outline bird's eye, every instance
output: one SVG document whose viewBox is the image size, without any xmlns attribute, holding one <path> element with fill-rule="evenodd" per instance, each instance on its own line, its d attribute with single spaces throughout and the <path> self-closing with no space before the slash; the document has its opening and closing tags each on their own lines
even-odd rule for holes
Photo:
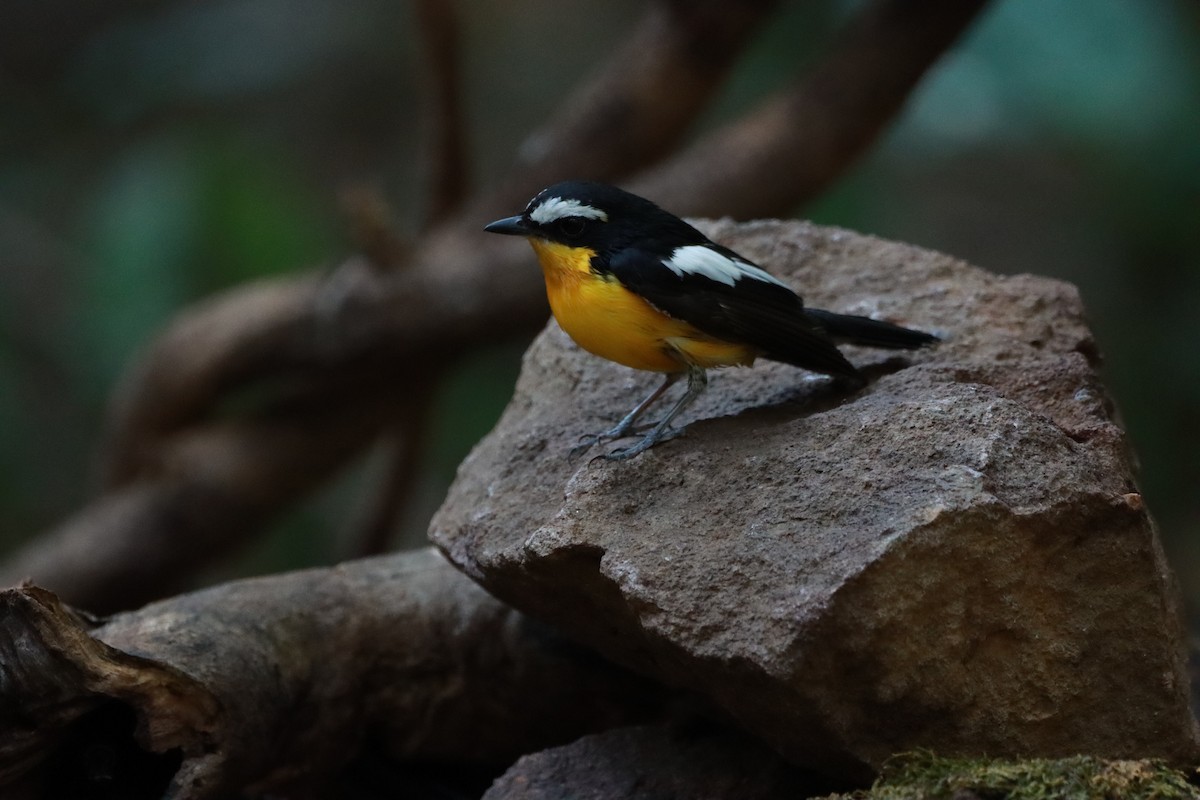
<svg viewBox="0 0 1200 800">
<path fill-rule="evenodd" d="M 580 217 L 565 217 L 556 221 L 555 225 L 559 233 L 567 237 L 574 238 L 582 235 L 586 227 L 586 223 L 584 219 Z"/>
</svg>

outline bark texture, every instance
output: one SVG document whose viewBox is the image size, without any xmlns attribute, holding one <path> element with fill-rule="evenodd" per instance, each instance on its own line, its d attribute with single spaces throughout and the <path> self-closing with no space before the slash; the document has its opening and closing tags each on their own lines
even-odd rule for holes
<svg viewBox="0 0 1200 800">
<path fill-rule="evenodd" d="M 0 792 L 5 797 L 214 798 L 236 791 L 313 793 L 351 759 L 371 751 L 395 763 L 430 762 L 499 770 L 525 752 L 564 743 L 586 733 L 658 716 L 671 697 L 659 687 L 625 673 L 491 598 L 430 549 L 323 569 L 239 582 L 165 601 L 95 624 L 76 615 L 47 591 L 28 586 L 0 593 Z"/>
</svg>

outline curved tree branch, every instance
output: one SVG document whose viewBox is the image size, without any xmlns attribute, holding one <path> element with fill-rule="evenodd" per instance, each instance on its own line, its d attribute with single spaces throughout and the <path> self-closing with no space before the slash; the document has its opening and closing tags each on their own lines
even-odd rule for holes
<svg viewBox="0 0 1200 800">
<path fill-rule="evenodd" d="M 63 783 L 128 799 L 170 797 L 182 800 L 227 796 L 232 790 L 281 791 L 318 784 L 365 749 L 400 762 L 418 760 L 499 770 L 521 754 L 619 724 L 661 717 L 670 694 L 569 644 L 495 600 L 430 550 L 223 585 L 122 614 L 92 628 L 44 590 L 23 586 L 0 594 L 0 795 L 65 796 Z"/>
<path fill-rule="evenodd" d="M 426 99 L 424 105 L 427 114 L 426 155 L 421 162 L 429 165 L 426 176 L 427 202 L 425 213 L 426 227 L 444 220 L 463 200 L 467 192 L 468 158 L 460 90 L 458 11 L 453 0 L 418 0 L 414 6 L 423 53 L 423 69 Z"/>
<path fill-rule="evenodd" d="M 434 404 L 437 373 L 431 373 L 421 377 L 402 400 L 394 413 L 394 423 L 383 435 L 386 452 L 386 464 L 375 485 L 366 494 L 362 510 L 350 521 L 347 549 L 352 557 L 362 557 L 382 554 L 392 549 L 394 532 L 412 490 L 418 481 Z"/>
<path fill-rule="evenodd" d="M 28 545 L 0 569 L 0 585 L 11 585 L 33 574 L 51 585 L 67 587 L 69 597 L 86 599 L 92 611 L 105 612 L 128 607 L 182 589 L 185 578 L 247 542 L 276 513 L 313 490 L 322 478 L 357 456 L 391 420 L 409 390 L 392 375 L 350 387 L 332 375 L 324 388 L 274 400 L 258 411 L 231 420 L 206 422 L 170 439 L 155 452 L 155 463 L 141 478 L 101 497 L 84 512 Z"/>
<path fill-rule="evenodd" d="M 463 217 L 475 223 L 498 213 L 509 213 L 522 206 L 540 188 L 565 178 L 616 179 L 653 163 L 671 150 L 706 106 L 753 35 L 778 4 L 778 0 L 659 0 L 625 42 L 592 78 L 577 89 L 548 124 L 531 135 L 521 147 L 509 176 L 492 192 L 465 210 Z"/>
<path fill-rule="evenodd" d="M 881 0 L 867 7 L 842 34 L 822 61 L 794 85 L 743 118 L 719 130 L 639 178 L 632 188 L 669 207 L 693 216 L 732 216 L 743 219 L 782 214 L 820 195 L 874 141 L 901 108 L 926 71 L 952 45 L 985 6 L 988 0 L 930 0 L 916 4 L 907 0 Z"/>
</svg>

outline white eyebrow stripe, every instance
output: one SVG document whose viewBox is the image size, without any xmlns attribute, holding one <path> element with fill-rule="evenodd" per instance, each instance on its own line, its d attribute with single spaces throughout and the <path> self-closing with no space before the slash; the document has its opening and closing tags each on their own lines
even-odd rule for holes
<svg viewBox="0 0 1200 800">
<path fill-rule="evenodd" d="M 664 265 L 678 276 L 683 277 L 684 273 L 697 274 L 732 287 L 741 279 L 747 278 L 777 285 L 792 291 L 788 286 L 760 268 L 740 259 L 730 258 L 704 245 L 689 245 L 674 249 L 670 258 L 663 260 Z"/>
<path fill-rule="evenodd" d="M 570 217 L 579 217 L 607 221 L 608 216 L 604 211 L 585 204 L 575 199 L 565 199 L 558 197 L 549 197 L 540 202 L 530 213 L 530 219 L 539 224 L 546 224 L 558 219 Z"/>
</svg>

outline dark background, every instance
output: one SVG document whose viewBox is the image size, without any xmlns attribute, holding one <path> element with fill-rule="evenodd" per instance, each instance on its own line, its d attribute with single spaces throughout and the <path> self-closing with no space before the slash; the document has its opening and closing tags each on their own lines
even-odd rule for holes
<svg viewBox="0 0 1200 800">
<path fill-rule="evenodd" d="M 178 310 L 216 291 L 261 277 L 337 264 L 352 248 L 338 193 L 363 185 L 383 192 L 402 221 L 419 217 L 423 174 L 417 73 L 420 67 L 409 4 L 382 0 L 232 0 L 197 2 L 47 0 L 0 4 L 0 554 L 78 509 L 89 498 L 89 467 L 107 398 L 122 367 Z M 999 0 L 930 74 L 883 139 L 828 194 L 797 215 L 949 252 L 995 272 L 1051 275 L 1079 285 L 1106 360 L 1106 375 L 1142 464 L 1142 486 L 1193 608 L 1200 599 L 1200 313 L 1200 6 L 1184 0 Z M 639 2 L 488 1 L 461 4 L 471 181 L 482 186 L 501 174 L 524 138 L 625 34 L 644 9 Z M 508 398 L 524 342 L 513 341 L 478 352 L 441 386 L 433 442 L 400 546 L 417 544 L 462 455 L 490 428 Z M 734 115 L 789 79 L 857 4 L 850 2 L 787 2 L 735 72 L 701 129 Z M 330 562 L 346 555 L 345 531 L 365 475 L 381 468 L 374 454 L 282 522 L 212 579 Z"/>
</svg>

